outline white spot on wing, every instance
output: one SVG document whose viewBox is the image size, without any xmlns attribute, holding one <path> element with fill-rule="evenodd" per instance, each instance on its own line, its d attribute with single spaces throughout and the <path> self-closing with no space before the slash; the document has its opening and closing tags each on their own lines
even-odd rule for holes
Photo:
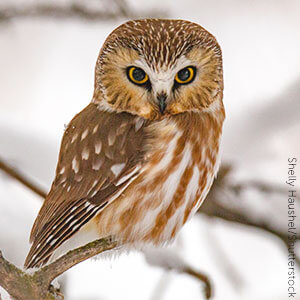
<svg viewBox="0 0 300 300">
<path fill-rule="evenodd" d="M 99 124 L 97 124 L 94 128 L 92 132 L 94 135 L 96 133 L 99 127 Z"/>
<path fill-rule="evenodd" d="M 65 171 L 65 167 L 64 167 L 60 170 L 59 174 L 63 174 Z"/>
<path fill-rule="evenodd" d="M 79 168 L 79 164 L 76 158 L 76 156 L 75 156 L 72 161 L 72 168 L 76 174 L 77 172 L 78 174 Z"/>
<path fill-rule="evenodd" d="M 89 156 L 89 150 L 86 148 L 85 147 L 82 153 L 82 159 L 84 160 L 88 160 Z"/>
<path fill-rule="evenodd" d="M 73 135 L 72 138 L 71 143 L 73 143 L 78 137 L 78 133 L 77 133 Z"/>
<path fill-rule="evenodd" d="M 100 154 L 102 146 L 102 145 L 101 141 L 99 141 L 95 143 L 95 152 L 96 154 Z"/>
<path fill-rule="evenodd" d="M 99 170 L 103 163 L 103 160 L 102 159 L 98 159 L 97 161 L 93 163 L 92 169 L 97 171 L 98 170 Z"/>
<path fill-rule="evenodd" d="M 116 178 L 121 172 L 125 166 L 125 163 L 120 163 L 122 164 L 116 164 L 111 167 L 111 170 L 114 174 Z"/>
<path fill-rule="evenodd" d="M 111 131 L 108 136 L 108 145 L 111 146 L 115 143 L 116 137 L 116 136 L 115 132 Z"/>
<path fill-rule="evenodd" d="M 84 129 L 86 130 L 82 133 L 81 138 L 81 140 L 85 139 L 85 138 L 88 134 L 88 129 Z"/>
</svg>

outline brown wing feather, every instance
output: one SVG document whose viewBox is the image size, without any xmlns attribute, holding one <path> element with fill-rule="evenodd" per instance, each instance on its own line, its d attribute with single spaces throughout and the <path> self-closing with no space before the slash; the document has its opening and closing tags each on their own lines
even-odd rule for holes
<svg viewBox="0 0 300 300">
<path fill-rule="evenodd" d="M 33 226 L 30 239 L 33 243 L 25 262 L 25 267 L 29 268 L 45 264 L 58 247 L 75 233 L 94 216 L 125 190 L 128 185 L 137 175 L 143 163 L 145 138 L 144 129 L 144 120 L 126 113 L 117 114 L 99 111 L 96 105 L 91 103 L 71 121 L 63 137 L 55 179 L 48 195 Z"/>
</svg>

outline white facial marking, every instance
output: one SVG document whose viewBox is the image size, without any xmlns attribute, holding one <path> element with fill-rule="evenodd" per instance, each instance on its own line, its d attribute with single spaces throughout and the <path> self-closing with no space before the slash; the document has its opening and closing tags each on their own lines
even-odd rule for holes
<svg viewBox="0 0 300 300">
<path fill-rule="evenodd" d="M 102 148 L 102 144 L 101 141 L 99 141 L 95 143 L 95 152 L 96 154 L 100 154 Z"/>
<path fill-rule="evenodd" d="M 195 65 L 195 64 L 184 56 L 181 56 L 177 61 L 174 67 L 166 69 L 166 70 L 153 71 L 143 59 L 135 60 L 134 64 L 143 69 L 148 75 L 152 84 L 153 93 L 155 96 L 161 93 L 166 93 L 170 97 L 171 93 L 174 83 L 174 79 L 177 73 L 182 69 L 186 67 L 191 65 Z"/>
<path fill-rule="evenodd" d="M 84 129 L 86 130 L 82 133 L 81 138 L 81 140 L 85 139 L 85 138 L 88 134 L 88 129 Z"/>
<path fill-rule="evenodd" d="M 77 172 L 78 174 L 79 168 L 79 164 L 76 158 L 76 156 L 75 156 L 72 161 L 72 168 L 76 174 Z"/>
<path fill-rule="evenodd" d="M 125 163 L 120 163 L 122 164 L 116 164 L 111 167 L 111 170 L 114 174 L 116 178 L 121 172 L 125 166 Z"/>
</svg>

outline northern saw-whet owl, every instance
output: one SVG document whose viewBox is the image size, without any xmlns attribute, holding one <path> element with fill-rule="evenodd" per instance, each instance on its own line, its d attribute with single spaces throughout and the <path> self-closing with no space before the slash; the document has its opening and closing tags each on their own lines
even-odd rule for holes
<svg viewBox="0 0 300 300">
<path fill-rule="evenodd" d="M 56 173 L 51 189 L 34 223 L 31 234 L 32 246 L 25 263 L 26 268 L 39 267 L 70 249 L 102 237 L 111 236 L 122 245 L 130 248 L 141 247 L 150 244 L 156 246 L 172 241 L 180 229 L 198 209 L 209 191 L 218 168 L 219 156 L 219 146 L 225 114 L 222 100 L 223 94 L 223 75 L 221 50 L 215 38 L 203 28 L 197 24 L 182 20 L 145 19 L 127 22 L 115 29 L 107 38 L 101 50 L 96 64 L 94 92 L 92 102 L 72 119 L 65 131 L 62 141 Z"/>
</svg>

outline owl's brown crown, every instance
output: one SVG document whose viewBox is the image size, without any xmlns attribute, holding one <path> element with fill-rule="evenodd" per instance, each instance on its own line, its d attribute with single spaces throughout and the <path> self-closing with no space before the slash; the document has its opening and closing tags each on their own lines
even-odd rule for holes
<svg viewBox="0 0 300 300">
<path fill-rule="evenodd" d="M 136 50 L 140 56 L 144 58 L 147 63 L 154 68 L 165 67 L 169 67 L 175 63 L 177 59 L 191 50 L 195 46 L 204 46 L 213 49 L 217 54 L 221 55 L 221 51 L 215 37 L 198 24 L 183 20 L 157 19 L 144 19 L 142 20 L 135 20 L 129 21 L 121 25 L 110 34 L 103 46 L 100 56 L 104 60 L 107 53 L 112 51 L 120 47 L 130 48 Z"/>
</svg>

